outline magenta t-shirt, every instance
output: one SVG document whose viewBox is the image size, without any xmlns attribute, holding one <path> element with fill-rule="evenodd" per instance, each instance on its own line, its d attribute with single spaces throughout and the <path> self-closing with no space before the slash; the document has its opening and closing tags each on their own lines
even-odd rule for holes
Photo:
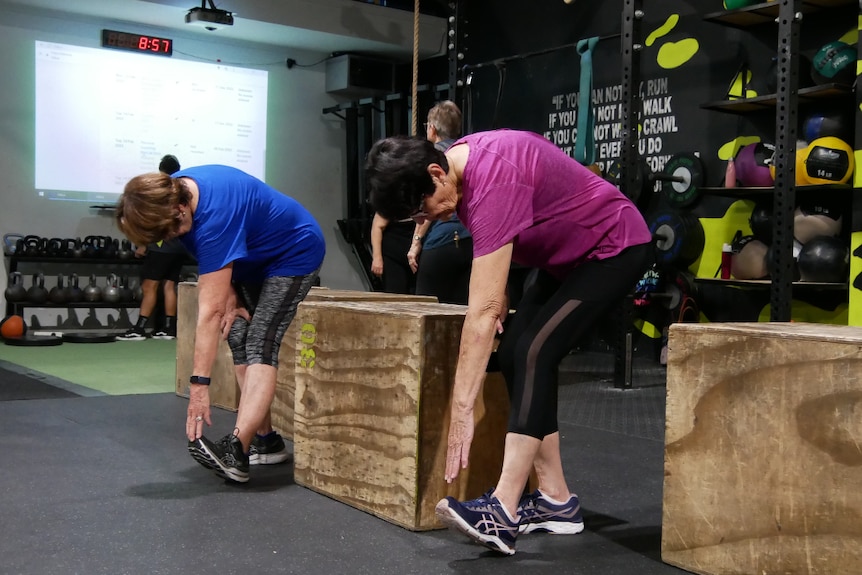
<svg viewBox="0 0 862 575">
<path fill-rule="evenodd" d="M 458 215 L 472 234 L 474 257 L 486 255 L 509 243 L 513 243 L 513 261 L 524 266 L 544 269 L 559 278 L 584 261 L 605 259 L 617 255 L 628 247 L 651 242 L 651 234 L 641 214 L 632 202 L 614 186 L 574 160 L 542 136 L 527 131 L 497 130 L 469 135 L 459 139 L 453 147 L 465 143 L 469 146 L 469 155 L 462 179 L 462 199 L 457 210 Z"/>
</svg>

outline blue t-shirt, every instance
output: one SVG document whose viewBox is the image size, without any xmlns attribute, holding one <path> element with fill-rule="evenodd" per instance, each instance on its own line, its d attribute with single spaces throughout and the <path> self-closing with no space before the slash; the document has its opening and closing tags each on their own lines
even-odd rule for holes
<svg viewBox="0 0 862 575">
<path fill-rule="evenodd" d="M 433 221 L 423 241 L 423 250 L 433 249 L 439 247 L 447 245 L 454 242 L 456 234 L 459 240 L 463 240 L 472 237 L 468 229 L 461 223 L 457 216 L 453 214 L 449 220 L 441 220 Z"/>
<path fill-rule="evenodd" d="M 233 280 L 260 283 L 267 277 L 303 275 L 311 273 L 320 267 L 325 254 L 325 244 L 322 230 L 314 218 L 302 205 L 256 178 L 232 167 L 217 165 L 206 165 L 180 170 L 173 177 L 187 177 L 196 182 L 199 190 L 198 203 L 194 213 L 191 231 L 180 238 L 185 246 L 197 258 L 199 273 L 204 274 L 214 272 L 233 262 Z"/>
</svg>

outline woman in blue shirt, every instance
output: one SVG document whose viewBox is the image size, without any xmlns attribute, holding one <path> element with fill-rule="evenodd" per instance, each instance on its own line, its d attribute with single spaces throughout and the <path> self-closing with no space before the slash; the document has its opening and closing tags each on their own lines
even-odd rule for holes
<svg viewBox="0 0 862 575">
<path fill-rule="evenodd" d="M 279 345 L 300 303 L 316 281 L 326 251 L 322 230 L 311 214 L 299 203 L 256 178 L 237 169 L 217 164 L 184 169 L 170 176 L 163 173 L 142 174 L 129 181 L 118 203 L 116 216 L 119 228 L 133 241 L 140 245 L 177 237 L 198 261 L 198 313 L 186 429 L 190 453 L 197 461 L 221 477 L 238 482 L 248 482 L 249 464 L 283 462 L 288 456 L 283 440 L 271 429 L 270 408 L 275 393 Z M 230 345 L 242 396 L 233 433 L 213 442 L 202 435 L 203 422 L 211 425 L 208 385 L 219 339 L 224 333 Z"/>
</svg>

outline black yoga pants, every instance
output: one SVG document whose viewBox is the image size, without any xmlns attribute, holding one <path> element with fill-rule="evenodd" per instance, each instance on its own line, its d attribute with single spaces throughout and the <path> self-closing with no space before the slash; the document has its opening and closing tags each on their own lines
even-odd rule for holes
<svg viewBox="0 0 862 575">
<path fill-rule="evenodd" d="M 631 247 L 610 259 L 584 262 L 560 281 L 542 270 L 526 288 L 514 315 L 504 331 L 497 353 L 501 370 L 506 382 L 510 400 L 509 432 L 527 435 L 540 439 L 558 431 L 558 368 L 562 360 L 602 317 L 631 292 L 654 260 L 654 249 L 651 243 Z"/>
</svg>

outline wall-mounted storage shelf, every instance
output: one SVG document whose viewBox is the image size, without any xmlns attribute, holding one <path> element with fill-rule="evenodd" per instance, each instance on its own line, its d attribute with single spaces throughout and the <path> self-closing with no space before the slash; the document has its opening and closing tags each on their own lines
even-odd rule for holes
<svg viewBox="0 0 862 575">
<path fill-rule="evenodd" d="M 722 279 L 718 278 L 705 278 L 699 277 L 694 280 L 698 283 L 713 284 L 727 286 L 732 286 L 746 288 L 758 288 L 769 289 L 772 283 L 769 279 L 755 280 Z M 792 282 L 794 289 L 809 289 L 813 291 L 833 290 L 834 291 L 846 291 L 849 285 L 845 282 L 837 283 L 815 282 L 799 282 Z"/>
<path fill-rule="evenodd" d="M 774 110 L 777 103 L 777 94 L 767 94 L 758 97 L 716 101 L 702 104 L 701 108 L 708 110 L 740 114 L 744 114 L 769 110 Z M 844 98 L 851 102 L 853 91 L 851 86 L 832 83 L 799 89 L 796 93 L 799 103 L 815 103 L 820 101 Z"/>
<path fill-rule="evenodd" d="M 705 20 L 732 27 L 743 28 L 769 23 L 775 24 L 777 36 L 777 52 L 776 93 L 750 98 L 704 103 L 701 107 L 707 110 L 737 114 L 771 111 L 775 116 L 775 183 L 773 188 L 751 189 L 713 188 L 709 192 L 719 195 L 746 198 L 766 197 L 771 198 L 773 219 L 772 257 L 770 268 L 773 272 L 771 280 L 707 280 L 740 287 L 756 287 L 762 285 L 770 289 L 771 321 L 789 321 L 791 317 L 791 302 L 794 290 L 849 290 L 848 283 L 824 284 L 793 281 L 795 264 L 792 253 L 794 237 L 794 213 L 797 195 L 807 195 L 814 191 L 848 194 L 853 188 L 849 185 L 831 185 L 825 188 L 821 187 L 796 186 L 795 161 L 799 105 L 825 102 L 839 107 L 846 100 L 847 109 L 852 109 L 855 95 L 851 86 L 830 84 L 799 88 L 799 72 L 801 27 L 805 14 L 858 5 L 858 0 L 778 0 L 747 7 L 704 15 Z"/>
<path fill-rule="evenodd" d="M 779 4 L 775 2 L 766 2 L 742 8 L 711 13 L 704 16 L 704 20 L 718 23 L 728 26 L 740 28 L 746 28 L 775 22 L 779 15 Z M 857 0 L 803 0 L 802 5 L 802 14 L 816 12 L 828 8 L 854 4 Z"/>
<path fill-rule="evenodd" d="M 772 195 L 776 192 L 774 187 L 740 187 L 736 188 L 716 187 L 704 187 L 699 189 L 704 194 L 738 198 L 750 198 L 767 197 Z M 797 194 L 832 192 L 848 192 L 853 189 L 851 185 L 847 184 L 824 184 L 820 185 L 801 186 L 796 188 Z"/>
</svg>

